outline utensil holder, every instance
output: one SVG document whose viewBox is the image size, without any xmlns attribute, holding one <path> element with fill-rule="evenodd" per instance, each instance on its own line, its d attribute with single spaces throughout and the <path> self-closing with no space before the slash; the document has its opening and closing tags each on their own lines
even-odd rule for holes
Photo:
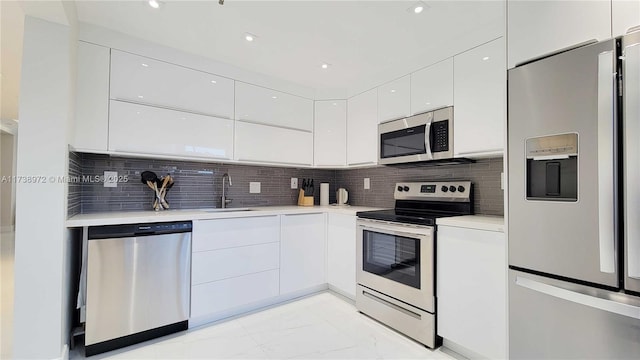
<svg viewBox="0 0 640 360">
<path fill-rule="evenodd" d="M 298 202 L 298 206 L 314 206 L 314 197 L 312 196 L 305 196 L 304 194 L 304 190 L 300 189 L 299 191 Z"/>
</svg>

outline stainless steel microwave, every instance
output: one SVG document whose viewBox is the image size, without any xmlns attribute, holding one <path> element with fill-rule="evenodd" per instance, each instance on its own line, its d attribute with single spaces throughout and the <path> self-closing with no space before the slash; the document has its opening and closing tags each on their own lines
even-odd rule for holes
<svg viewBox="0 0 640 360">
<path fill-rule="evenodd" d="M 447 159 L 453 158 L 453 107 L 444 108 L 408 117 L 379 124 L 378 128 L 379 152 L 379 164 L 392 164 Z"/>
</svg>

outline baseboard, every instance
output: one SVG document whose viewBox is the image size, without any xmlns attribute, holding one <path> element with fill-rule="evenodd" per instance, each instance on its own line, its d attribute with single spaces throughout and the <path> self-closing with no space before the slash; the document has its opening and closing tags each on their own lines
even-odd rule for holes
<svg viewBox="0 0 640 360">
<path fill-rule="evenodd" d="M 344 300 L 351 303 L 351 304 L 355 304 L 355 296 L 354 294 L 350 294 L 334 286 L 329 284 L 328 287 L 329 290 L 340 297 Z"/>
<path fill-rule="evenodd" d="M 460 360 L 477 359 L 487 359 L 486 357 L 479 354 L 469 349 L 450 340 L 443 339 L 442 349 L 441 350 L 446 353 Z"/>
<path fill-rule="evenodd" d="M 59 359 L 64 360 L 68 360 L 69 358 L 69 346 L 68 344 L 64 344 L 63 349 L 62 347 L 61 355 Z"/>
</svg>

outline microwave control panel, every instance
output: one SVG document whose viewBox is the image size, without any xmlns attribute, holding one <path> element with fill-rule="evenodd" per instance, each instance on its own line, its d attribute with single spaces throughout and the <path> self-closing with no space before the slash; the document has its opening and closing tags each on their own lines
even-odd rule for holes
<svg viewBox="0 0 640 360">
<path fill-rule="evenodd" d="M 438 121 L 431 124 L 432 139 L 431 152 L 445 152 L 449 150 L 449 123 L 448 119 L 443 121 Z"/>
</svg>

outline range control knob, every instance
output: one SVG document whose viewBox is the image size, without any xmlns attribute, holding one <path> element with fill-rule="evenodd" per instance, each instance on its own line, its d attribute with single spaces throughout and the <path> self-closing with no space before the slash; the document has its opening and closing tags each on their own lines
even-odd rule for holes
<svg viewBox="0 0 640 360">
<path fill-rule="evenodd" d="M 404 186 L 403 189 L 406 193 L 408 191 L 411 189 L 407 186 Z"/>
<path fill-rule="evenodd" d="M 400 193 L 401 192 L 403 191 L 403 187 L 402 186 L 398 186 L 397 189 Z"/>
<path fill-rule="evenodd" d="M 456 191 L 456 187 L 452 185 L 452 186 L 449 187 L 449 191 L 451 192 L 455 192 Z"/>
<path fill-rule="evenodd" d="M 441 188 L 441 191 L 444 192 L 448 192 L 449 188 L 448 187 L 443 185 Z"/>
<path fill-rule="evenodd" d="M 460 185 L 460 187 L 459 185 L 457 189 L 458 191 L 459 192 L 464 192 L 466 190 L 464 186 Z"/>
</svg>

